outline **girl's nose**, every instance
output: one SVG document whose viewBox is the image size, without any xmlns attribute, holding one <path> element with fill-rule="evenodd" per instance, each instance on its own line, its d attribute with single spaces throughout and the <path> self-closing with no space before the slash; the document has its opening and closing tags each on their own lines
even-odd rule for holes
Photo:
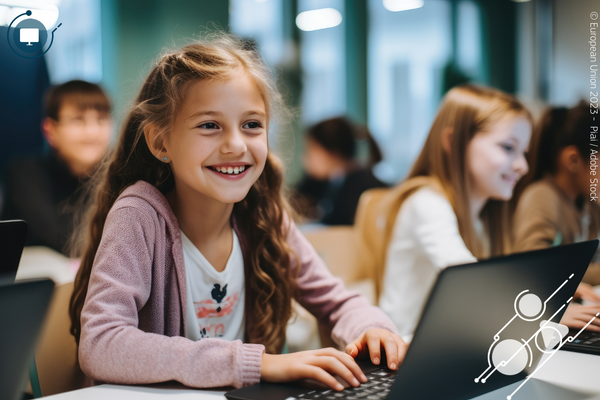
<svg viewBox="0 0 600 400">
<path fill-rule="evenodd" d="M 247 147 L 242 132 L 238 129 L 231 129 L 224 137 L 225 140 L 220 150 L 224 153 L 228 153 L 236 155 L 243 154 L 247 151 Z"/>
<path fill-rule="evenodd" d="M 528 171 L 529 169 L 528 164 L 526 158 L 524 154 L 521 154 L 515 161 L 513 165 L 513 169 L 518 172 L 522 175 L 525 175 Z"/>
</svg>

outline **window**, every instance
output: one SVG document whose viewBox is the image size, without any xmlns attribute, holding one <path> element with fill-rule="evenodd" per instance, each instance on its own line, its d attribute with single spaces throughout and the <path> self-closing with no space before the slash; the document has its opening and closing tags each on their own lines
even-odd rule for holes
<svg viewBox="0 0 600 400">
<path fill-rule="evenodd" d="M 342 18 L 342 23 L 334 27 L 301 33 L 301 62 L 303 73 L 302 121 L 305 126 L 311 125 L 324 119 L 345 114 L 346 110 L 344 24 L 346 24 Z M 344 18 L 343 0 L 298 0 L 298 13 L 315 9 L 332 8 L 340 12 Z"/>
<path fill-rule="evenodd" d="M 442 76 L 444 68 L 453 59 L 452 22 L 452 9 L 449 1 L 426 1 L 421 8 L 398 12 L 391 12 L 385 9 L 381 0 L 369 0 L 369 61 L 368 68 L 369 126 L 384 153 L 384 161 L 377 166 L 376 172 L 380 178 L 391 183 L 396 182 L 404 177 L 420 151 L 436 112 L 442 95 Z M 457 17 L 456 32 L 457 38 L 456 61 L 460 69 L 476 80 L 481 80 L 480 14 L 477 7 L 471 0 L 457 3 Z"/>
<path fill-rule="evenodd" d="M 102 80 L 102 56 L 100 0 L 62 0 L 57 5 L 60 11 L 58 23 L 64 23 L 55 33 L 55 38 L 51 50 L 45 55 L 52 84 L 59 84 L 72 79 L 81 79 L 97 83 Z"/>
</svg>

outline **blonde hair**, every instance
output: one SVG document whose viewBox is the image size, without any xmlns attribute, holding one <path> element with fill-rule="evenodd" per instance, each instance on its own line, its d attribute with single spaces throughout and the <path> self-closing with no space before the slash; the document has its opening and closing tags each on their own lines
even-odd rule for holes
<svg viewBox="0 0 600 400">
<path fill-rule="evenodd" d="M 175 184 L 170 165 L 159 161 L 151 152 L 144 136 L 144 130 L 151 124 L 156 133 L 152 140 L 158 145 L 169 132 L 184 103 L 188 86 L 200 80 L 225 81 L 240 70 L 244 71 L 254 82 L 264 101 L 269 118 L 286 109 L 268 68 L 257 53 L 247 48 L 242 40 L 231 35 L 219 33 L 203 41 L 185 46 L 179 51 L 163 55 L 149 73 L 126 121 L 117 146 L 90 184 L 92 202 L 79 235 L 82 261 L 74 283 L 74 291 L 70 303 L 71 331 L 78 342 L 81 332 L 80 316 L 87 292 L 94 259 L 100 243 L 103 229 L 109 210 L 124 189 L 140 180 L 146 181 L 155 186 L 164 194 L 172 190 Z M 286 241 L 284 221 L 289 208 L 282 194 L 283 175 L 281 162 L 273 155 L 269 154 L 262 174 L 251 188 L 245 199 L 234 205 L 233 216 L 241 233 L 240 238 L 243 244 L 246 293 L 246 341 L 264 344 L 268 352 L 279 352 L 283 348 L 287 323 L 292 314 L 291 301 L 295 293 L 295 275 L 291 268 L 291 256 L 295 257 Z"/>
<path fill-rule="evenodd" d="M 467 84 L 453 88 L 446 94 L 423 147 L 405 182 L 395 188 L 380 200 L 379 208 L 385 217 L 385 224 L 378 239 L 366 239 L 366 255 L 374 260 L 371 269 L 376 286 L 376 295 L 380 294 L 387 252 L 397 214 L 405 199 L 421 187 L 428 186 L 444 194 L 450 202 L 457 217 L 459 231 L 466 246 L 475 257 L 484 258 L 494 255 L 506 254 L 510 251 L 512 228 L 511 208 L 508 201 L 488 200 L 481 213 L 482 221 L 490 242 L 490 251 L 488 252 L 476 233 L 470 212 L 468 194 L 470 189 L 467 177 L 466 154 L 468 144 L 475 135 L 487 131 L 491 126 L 507 116 L 521 115 L 532 121 L 530 113 L 517 99 L 499 90 Z M 443 134 L 449 128 L 452 132 L 449 151 L 444 149 Z M 371 224 L 376 222 L 366 221 Z"/>
</svg>

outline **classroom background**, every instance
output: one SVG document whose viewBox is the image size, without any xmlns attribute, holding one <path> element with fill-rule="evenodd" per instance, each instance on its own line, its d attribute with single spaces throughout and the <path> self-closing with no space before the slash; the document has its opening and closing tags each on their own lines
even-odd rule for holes
<svg viewBox="0 0 600 400">
<path fill-rule="evenodd" d="M 27 9 L 38 10 L 47 29 L 62 23 L 49 52 L 37 60 L 26 60 L 11 52 L 4 40 L 0 40 L 0 150 L 0 215 L 3 207 L 3 171 L 13 159 L 47 153 L 50 149 L 42 133 L 43 99 L 48 88 L 77 78 L 101 85 L 112 101 L 113 143 L 120 131 L 131 104 L 149 70 L 150 64 L 164 51 L 174 49 L 212 31 L 223 29 L 243 38 L 258 51 L 273 70 L 292 115 L 271 127 L 269 134 L 270 148 L 284 161 L 287 187 L 296 187 L 305 177 L 303 162 L 307 132 L 319 122 L 343 116 L 354 125 L 368 130 L 381 150 L 381 160 L 373 165 L 373 173 L 382 184 L 391 186 L 401 181 L 418 155 L 444 94 L 459 83 L 474 82 L 516 95 L 532 112 L 536 119 L 547 106 L 572 106 L 590 97 L 589 12 L 597 1 L 591 0 L 177 0 L 0 0 L 0 38 L 6 37 L 7 24 Z M 324 229 L 302 228 L 334 275 L 341 277 L 348 286 L 375 301 L 374 291 L 366 272 L 352 267 L 357 263 L 347 246 L 354 236 L 349 226 Z M 78 265 L 66 256 L 40 249 L 25 250 L 21 263 L 29 266 L 30 277 L 48 274 L 60 285 L 70 285 Z M 288 351 L 312 349 L 333 343 L 305 310 L 297 309 L 298 317 L 287 332 Z M 55 319 L 62 342 L 52 336 L 45 339 L 47 347 L 73 346 L 72 337 L 63 334 L 68 321 Z M 366 164 L 369 157 L 369 143 L 364 135 L 356 140 L 356 158 Z M 44 365 L 39 366 L 42 381 L 51 381 L 70 374 L 62 370 L 43 372 Z M 76 387 L 71 381 L 46 390 L 45 395 Z M 65 305 L 70 294 L 68 286 L 58 292 Z M 46 271 L 35 270 L 43 259 Z M 20 269 L 21 279 L 28 277 L 26 269 Z"/>
<path fill-rule="evenodd" d="M 390 184 L 398 182 L 406 173 L 422 145 L 443 94 L 459 82 L 470 81 L 491 86 L 516 95 L 535 113 L 548 104 L 569 106 L 589 97 L 589 12 L 594 0 L 537 0 L 531 1 L 459 0 L 197 0 L 192 2 L 181 0 L 93 0 L 7 1 L 0 1 L 0 34 L 6 30 L 10 20 L 28 7 L 34 9 L 52 3 L 61 12 L 46 11 L 44 23 L 49 27 L 62 22 L 51 50 L 36 62 L 20 58 L 4 47 L 0 48 L 4 61 L 0 67 L 0 118 L 3 122 L 0 134 L 0 148 L 12 149 L 0 158 L 0 171 L 12 158 L 47 151 L 40 129 L 42 114 L 42 94 L 49 85 L 79 79 L 101 84 L 114 102 L 115 136 L 132 100 L 148 71 L 148 64 L 165 49 L 174 48 L 206 31 L 224 29 L 252 41 L 278 77 L 294 116 L 289 124 L 271 129 L 270 145 L 287 163 L 286 180 L 292 185 L 302 178 L 301 156 L 305 128 L 326 118 L 345 116 L 358 123 L 367 125 L 382 150 L 383 160 L 375 166 L 375 176 Z M 303 11 L 329 9 L 316 18 L 316 26 L 301 26 Z"/>
</svg>

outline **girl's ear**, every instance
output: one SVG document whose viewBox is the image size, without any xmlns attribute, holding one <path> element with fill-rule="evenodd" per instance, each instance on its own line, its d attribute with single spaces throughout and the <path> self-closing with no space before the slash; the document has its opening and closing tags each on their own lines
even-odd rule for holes
<svg viewBox="0 0 600 400">
<path fill-rule="evenodd" d="M 151 152 L 155 157 L 161 161 L 165 161 L 169 160 L 166 148 L 164 145 L 164 136 L 159 137 L 157 129 L 153 125 L 149 124 L 144 129 L 144 134 L 147 145 Z"/>
<path fill-rule="evenodd" d="M 569 172 L 573 173 L 577 173 L 582 166 L 585 166 L 582 158 L 578 150 L 575 145 L 571 145 L 564 148 L 561 152 L 559 161 Z"/>
<path fill-rule="evenodd" d="M 451 147 L 453 131 L 453 128 L 449 127 L 445 127 L 442 131 L 441 135 L 442 145 L 445 152 L 449 155 L 451 152 Z"/>
</svg>

